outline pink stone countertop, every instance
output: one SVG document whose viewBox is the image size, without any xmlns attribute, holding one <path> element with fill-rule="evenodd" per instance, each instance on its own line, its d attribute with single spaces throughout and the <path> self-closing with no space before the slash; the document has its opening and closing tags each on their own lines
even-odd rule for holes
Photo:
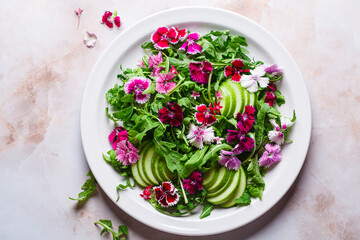
<svg viewBox="0 0 360 240">
<path fill-rule="evenodd" d="M 193 5 L 195 1 L 126 1 L 122 0 L 92 1 L 58 1 L 0 1 L 2 13 L 0 24 L 0 90 L 0 239 L 100 239 L 100 229 L 92 224 L 100 218 L 113 220 L 113 225 L 128 224 L 131 239 L 190 239 L 160 232 L 138 222 L 117 208 L 100 188 L 81 209 L 66 197 L 76 196 L 85 180 L 88 167 L 82 148 L 79 125 L 80 107 L 83 90 L 91 69 L 102 52 L 115 37 L 133 23 L 150 14 L 173 7 Z M 266 28 L 282 42 L 296 60 L 307 84 L 311 102 L 313 118 L 312 138 L 305 164 L 295 184 L 280 202 L 264 216 L 244 227 L 216 236 L 191 238 L 191 239 L 359 239 L 360 233 L 360 147 L 360 67 L 358 61 L 360 57 L 360 1 L 312 0 L 263 0 L 241 1 L 231 0 L 196 1 L 196 5 L 213 6 L 237 12 L 257 22 Z M 111 31 L 99 23 L 102 13 L 106 10 L 116 10 L 124 22 L 121 29 Z M 94 49 L 87 49 L 82 42 L 84 30 L 95 31 L 100 39 Z M 84 9 L 79 29 L 75 29 L 78 21 L 73 11 L 79 7 Z M 111 239 L 106 234 L 102 239 Z"/>
</svg>

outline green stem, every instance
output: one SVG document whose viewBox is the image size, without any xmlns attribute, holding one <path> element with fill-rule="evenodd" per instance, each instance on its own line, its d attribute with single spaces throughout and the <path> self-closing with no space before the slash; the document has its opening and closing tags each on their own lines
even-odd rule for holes
<svg viewBox="0 0 360 240">
<path fill-rule="evenodd" d="M 167 96 L 169 96 L 176 90 L 178 89 L 176 88 L 180 88 L 179 87 L 184 80 L 186 78 L 182 77 L 179 73 L 178 77 L 179 75 L 180 80 L 177 84 L 172 90 L 167 93 Z"/>
<path fill-rule="evenodd" d="M 178 178 L 182 191 L 184 198 L 185 205 L 186 204 L 188 204 L 188 200 L 186 194 L 185 195 L 185 190 L 184 190 L 182 182 L 179 176 L 178 177 Z"/>
<path fill-rule="evenodd" d="M 211 101 L 212 100 L 211 95 L 211 83 L 212 73 L 214 72 L 211 72 L 209 77 L 208 84 L 208 99 Z"/>
<path fill-rule="evenodd" d="M 144 114 L 157 120 L 165 130 L 165 127 L 159 118 L 155 116 L 150 113 L 149 113 L 146 111 L 142 109 L 139 109 L 135 107 L 132 109 L 134 109 L 139 112 Z"/>
</svg>

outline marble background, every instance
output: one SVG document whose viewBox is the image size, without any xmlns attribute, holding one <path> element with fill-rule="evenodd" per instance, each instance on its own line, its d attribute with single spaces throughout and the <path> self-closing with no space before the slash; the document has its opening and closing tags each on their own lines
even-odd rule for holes
<svg viewBox="0 0 360 240">
<path fill-rule="evenodd" d="M 217 236 L 192 238 L 201 239 L 359 239 L 360 233 L 360 158 L 360 93 L 360 67 L 358 61 L 360 54 L 360 2 L 355 0 L 338 1 L 334 0 L 227 0 L 169 1 L 112 0 L 100 1 L 0 0 L 0 33 L 0 239 L 99 239 L 100 229 L 92 224 L 100 218 L 113 220 L 114 225 L 126 224 L 129 228 L 131 239 L 190 239 L 156 231 L 136 221 L 117 208 L 99 188 L 83 207 L 78 207 L 67 196 L 76 196 L 85 179 L 88 168 L 81 144 L 79 122 L 82 93 L 89 74 L 98 57 L 113 39 L 125 29 L 138 20 L 153 13 L 173 7 L 194 5 L 213 6 L 234 11 L 256 21 L 275 35 L 292 54 L 300 68 L 307 84 L 312 106 L 313 120 L 311 144 L 305 164 L 295 184 L 280 202 L 264 216 L 244 227 Z M 121 29 L 111 31 L 98 23 L 104 10 L 116 10 L 122 18 L 123 25 Z M 82 42 L 84 30 L 97 32 L 99 39 L 95 48 L 87 49 Z M 74 11 L 77 7 L 84 8 L 79 29 Z M 103 239 L 111 239 L 109 235 L 104 235 Z"/>
</svg>

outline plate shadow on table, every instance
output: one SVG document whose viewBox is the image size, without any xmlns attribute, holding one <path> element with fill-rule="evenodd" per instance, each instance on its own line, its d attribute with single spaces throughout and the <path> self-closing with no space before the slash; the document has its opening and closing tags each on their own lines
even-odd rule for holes
<svg viewBox="0 0 360 240">
<path fill-rule="evenodd" d="M 224 240 L 229 239 L 245 239 L 251 236 L 260 230 L 264 228 L 278 216 L 285 208 L 289 204 L 290 200 L 293 196 L 296 191 L 296 187 L 302 176 L 306 170 L 307 157 L 304 164 L 304 165 L 294 183 L 285 195 L 281 199 L 278 203 L 273 206 L 270 210 L 257 219 L 250 223 L 242 227 L 235 229 L 231 231 L 219 234 L 206 236 L 182 236 L 159 231 L 148 226 L 136 220 L 127 214 L 123 211 L 116 205 L 112 201 L 103 191 L 100 187 L 99 189 L 100 193 L 108 206 L 115 215 L 118 216 L 121 221 L 129 227 L 129 230 L 136 229 L 136 235 L 140 235 L 143 239 L 154 240 L 186 240 L 190 239 L 201 240 L 216 240 L 220 239 Z"/>
</svg>

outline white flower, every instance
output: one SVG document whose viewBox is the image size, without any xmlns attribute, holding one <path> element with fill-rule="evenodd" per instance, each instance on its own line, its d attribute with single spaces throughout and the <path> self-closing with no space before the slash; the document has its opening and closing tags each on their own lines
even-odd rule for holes
<svg viewBox="0 0 360 240">
<path fill-rule="evenodd" d="M 257 92 L 258 90 L 258 84 L 263 88 L 267 87 L 269 83 L 269 79 L 266 77 L 262 77 L 266 74 L 265 73 L 264 69 L 261 65 L 253 70 L 250 70 L 251 75 L 242 75 L 241 82 L 241 86 L 245 88 L 250 92 Z"/>
<path fill-rule="evenodd" d="M 203 126 L 195 126 L 192 122 L 190 125 L 189 134 L 187 135 L 187 139 L 189 139 L 190 143 L 194 146 L 200 149 L 204 148 L 204 144 L 209 144 L 213 142 L 215 137 L 214 135 L 214 131 L 213 127 L 209 127 L 207 128 Z"/>
<path fill-rule="evenodd" d="M 97 41 L 97 37 L 96 34 L 91 32 L 85 31 L 84 38 L 84 43 L 88 48 L 92 48 L 95 47 Z"/>
<path fill-rule="evenodd" d="M 280 145 L 284 143 L 284 135 L 283 131 L 284 131 L 289 127 L 290 127 L 294 124 L 291 120 L 287 118 L 282 116 L 280 119 L 281 123 L 281 127 L 277 124 L 275 119 L 271 119 L 269 120 L 272 125 L 274 128 L 274 130 L 270 131 L 269 130 L 268 137 L 270 141 Z"/>
</svg>

